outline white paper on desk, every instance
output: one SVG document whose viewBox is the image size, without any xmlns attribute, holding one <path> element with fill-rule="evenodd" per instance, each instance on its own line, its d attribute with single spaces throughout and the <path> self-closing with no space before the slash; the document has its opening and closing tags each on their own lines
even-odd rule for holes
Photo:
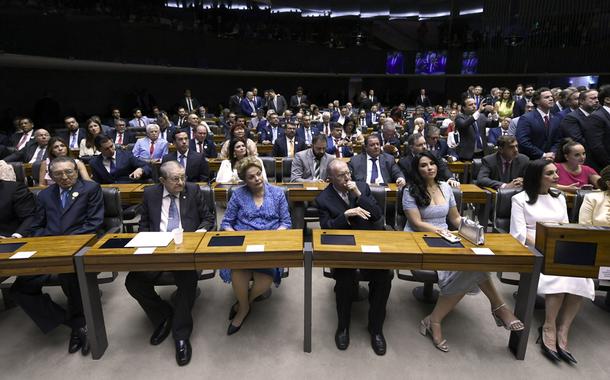
<svg viewBox="0 0 610 380">
<path fill-rule="evenodd" d="M 247 245 L 246 248 L 246 252 L 264 252 L 265 250 L 265 245 Z"/>
<path fill-rule="evenodd" d="M 34 255 L 37 251 L 20 251 L 22 252 L 18 252 L 9 257 L 9 259 L 25 259 L 29 258 Z"/>
<path fill-rule="evenodd" d="M 494 255 L 494 252 L 488 248 L 471 248 L 474 253 L 478 255 Z"/>
<path fill-rule="evenodd" d="M 600 266 L 598 277 L 599 280 L 610 280 L 610 267 Z"/>
<path fill-rule="evenodd" d="M 318 190 L 318 187 L 307 187 L 304 189 L 309 190 Z"/>
<path fill-rule="evenodd" d="M 380 253 L 380 247 L 377 245 L 361 245 L 361 251 L 364 253 Z"/>
<path fill-rule="evenodd" d="M 133 247 L 137 248 L 142 247 L 166 247 L 172 240 L 175 235 L 171 232 L 140 232 L 125 245 L 125 247 Z"/>
<path fill-rule="evenodd" d="M 156 248 L 157 247 L 140 247 L 142 248 L 137 248 L 135 252 L 134 251 L 134 255 L 149 254 L 153 254 Z"/>
</svg>

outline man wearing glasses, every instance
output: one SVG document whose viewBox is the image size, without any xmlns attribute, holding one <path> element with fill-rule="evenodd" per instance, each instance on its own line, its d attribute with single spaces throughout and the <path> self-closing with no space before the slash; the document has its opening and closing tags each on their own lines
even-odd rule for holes
<svg viewBox="0 0 610 380">
<path fill-rule="evenodd" d="M 98 183 L 78 179 L 78 171 L 75 161 L 69 157 L 57 157 L 50 163 L 49 172 L 55 183 L 40 192 L 37 198 L 37 207 L 32 226 L 32 236 L 54 236 L 88 234 L 96 233 L 103 223 L 104 209 L 102 191 Z M 87 340 L 87 332 L 78 281 L 75 273 L 58 274 L 62 289 L 68 300 L 67 310 L 53 301 L 49 295 L 42 293 L 42 288 L 52 275 L 19 276 L 11 289 L 11 295 L 16 303 L 23 309 L 45 334 L 62 324 L 71 328 L 68 352 L 73 353 L 80 350 L 83 356 L 90 352 Z"/>
</svg>

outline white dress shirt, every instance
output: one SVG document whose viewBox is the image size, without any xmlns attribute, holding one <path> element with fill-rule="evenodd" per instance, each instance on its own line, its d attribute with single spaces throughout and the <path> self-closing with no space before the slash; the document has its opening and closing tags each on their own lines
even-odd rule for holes
<svg viewBox="0 0 610 380">
<path fill-rule="evenodd" d="M 115 153 L 112 157 L 112 159 L 110 159 L 105 157 L 103 160 L 103 164 L 108 173 L 112 172 L 111 171 L 111 160 L 114 160 L 115 166 L 116 168 L 116 151 Z"/>
<path fill-rule="evenodd" d="M 367 154 L 366 153 L 367 162 L 367 166 L 366 183 L 370 183 L 371 176 L 373 165 L 373 161 L 371 161 L 372 157 Z M 380 160 L 381 156 L 382 155 L 378 156 L 376 161 L 375 164 L 377 167 L 377 171 L 378 175 L 376 181 L 377 184 L 382 183 L 386 183 L 382 175 L 380 167 Z"/>
<path fill-rule="evenodd" d="M 161 209 L 161 216 L 159 228 L 161 232 L 166 231 L 168 223 L 170 203 L 170 194 L 164 186 L 163 195 Z M 180 193 L 176 197 L 175 202 L 179 216 L 180 214 Z M 182 228 L 181 217 L 179 219 L 179 228 Z"/>
</svg>

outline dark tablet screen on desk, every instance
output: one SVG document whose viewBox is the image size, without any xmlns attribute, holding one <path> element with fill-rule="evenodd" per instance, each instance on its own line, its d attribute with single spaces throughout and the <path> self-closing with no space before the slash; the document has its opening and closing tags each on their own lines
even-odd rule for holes
<svg viewBox="0 0 610 380">
<path fill-rule="evenodd" d="M 107 240 L 101 247 L 100 245 L 100 249 L 124 248 L 132 239 L 133 238 L 114 238 Z"/>
<path fill-rule="evenodd" d="M 452 243 L 440 237 L 424 237 L 424 239 L 426 243 L 429 247 L 433 247 L 454 248 L 464 248 L 463 244 L 460 242 Z"/>
<path fill-rule="evenodd" d="M 210 239 L 208 246 L 212 247 L 223 246 L 239 246 L 243 245 L 244 240 L 246 236 L 215 236 Z"/>
<path fill-rule="evenodd" d="M 17 243 L 12 243 L 0 244 L 0 253 L 10 253 L 15 251 L 27 243 L 23 242 L 19 242 Z"/>
<path fill-rule="evenodd" d="M 561 264 L 591 266 L 595 265 L 597 247 L 597 243 L 586 242 L 558 241 L 556 243 L 554 259 L 554 263 Z"/>
<path fill-rule="evenodd" d="M 330 245 L 356 245 L 355 239 L 354 235 L 340 235 L 326 234 L 322 234 L 321 237 L 321 244 Z"/>
</svg>

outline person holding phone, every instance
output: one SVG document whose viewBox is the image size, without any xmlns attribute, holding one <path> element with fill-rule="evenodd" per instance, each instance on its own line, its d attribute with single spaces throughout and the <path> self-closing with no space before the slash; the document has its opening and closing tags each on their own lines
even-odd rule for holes
<svg viewBox="0 0 610 380">
<path fill-rule="evenodd" d="M 489 105 L 483 100 L 477 108 L 475 100 L 471 98 L 468 98 L 463 101 L 462 113 L 457 116 L 455 122 L 455 126 L 460 135 L 460 142 L 456 149 L 460 159 L 470 161 L 474 158 L 482 158 L 484 154 L 484 149 L 487 144 L 487 129 L 497 127 L 499 118 L 492 105 Z M 485 115 L 486 112 L 490 115 Z"/>
<path fill-rule="evenodd" d="M 586 158 L 586 154 L 584 146 L 570 138 L 567 138 L 561 141 L 560 147 L 557 152 L 557 156 L 556 160 L 559 179 L 555 187 L 560 190 L 570 193 L 575 193 L 579 189 L 588 189 L 597 188 L 597 184 L 600 178 L 599 174 L 592 168 L 584 164 Z"/>
</svg>

